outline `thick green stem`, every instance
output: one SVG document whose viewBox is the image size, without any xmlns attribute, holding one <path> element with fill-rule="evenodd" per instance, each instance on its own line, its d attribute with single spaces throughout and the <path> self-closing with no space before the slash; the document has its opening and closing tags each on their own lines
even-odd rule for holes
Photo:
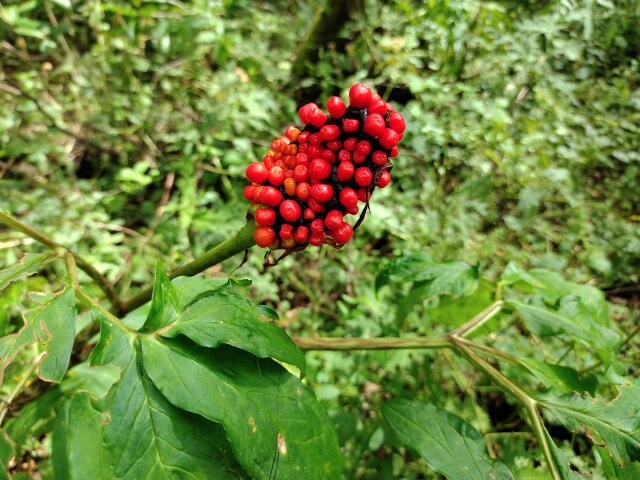
<svg viewBox="0 0 640 480">
<path fill-rule="evenodd" d="M 459 351 L 475 366 L 489 376 L 505 391 L 512 394 L 524 407 L 527 411 L 530 419 L 532 429 L 543 451 L 544 456 L 548 464 L 549 470 L 553 480 L 561 480 L 561 476 L 558 465 L 556 463 L 548 439 L 548 435 L 540 415 L 537 410 L 537 401 L 529 396 L 525 391 L 496 369 L 489 363 L 470 348 L 466 341 L 461 341 L 453 335 L 451 340 L 455 349 Z"/>
<path fill-rule="evenodd" d="M 172 272 L 169 277 L 173 279 L 179 276 L 191 276 L 199 274 L 208 268 L 252 247 L 255 243 L 253 236 L 255 226 L 253 222 L 249 222 L 232 237 L 221 243 L 190 262 Z M 150 300 L 154 288 L 150 287 L 142 291 L 123 303 L 119 313 L 126 314 Z"/>
<path fill-rule="evenodd" d="M 111 283 L 101 274 L 84 258 L 38 231 L 26 225 L 4 212 L 0 211 L 0 221 L 12 228 L 21 232 L 50 249 L 72 255 L 78 267 L 84 271 L 87 275 L 95 281 L 97 285 L 101 288 L 112 305 L 115 311 L 121 311 L 122 303 Z"/>
<path fill-rule="evenodd" d="M 438 337 L 427 337 L 405 338 L 388 337 L 384 338 L 340 338 L 320 337 L 316 338 L 308 337 L 294 337 L 293 339 L 300 349 L 305 350 L 330 350 L 334 351 L 357 350 L 377 350 L 400 349 L 428 349 L 447 348 L 452 346 L 449 337 L 445 336 Z"/>
</svg>

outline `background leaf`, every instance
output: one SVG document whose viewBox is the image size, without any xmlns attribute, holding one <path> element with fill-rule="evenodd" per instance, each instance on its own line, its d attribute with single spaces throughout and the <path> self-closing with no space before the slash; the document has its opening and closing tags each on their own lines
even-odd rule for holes
<svg viewBox="0 0 640 480">
<path fill-rule="evenodd" d="M 18 280 L 22 277 L 32 275 L 37 272 L 49 261 L 58 257 L 57 253 L 48 252 L 39 254 L 35 253 L 25 253 L 18 263 L 0 271 L 0 290 L 6 288 L 9 284 Z"/>
<path fill-rule="evenodd" d="M 485 442 L 481 434 L 472 426 L 459 417 L 431 404 L 400 399 L 387 402 L 383 405 L 382 412 L 394 432 L 404 445 L 418 452 L 435 472 L 453 480 L 476 480 L 481 478 L 504 479 L 514 479 L 505 464 L 488 456 Z"/>
<path fill-rule="evenodd" d="M 559 396 L 548 393 L 541 396 L 541 405 L 557 420 L 572 432 L 583 434 L 595 444 L 606 448 L 616 463 L 623 466 L 631 462 L 640 460 L 640 388 L 635 382 L 617 386 L 619 392 L 618 396 L 609 402 L 604 400 L 584 395 L 571 394 Z"/>
</svg>

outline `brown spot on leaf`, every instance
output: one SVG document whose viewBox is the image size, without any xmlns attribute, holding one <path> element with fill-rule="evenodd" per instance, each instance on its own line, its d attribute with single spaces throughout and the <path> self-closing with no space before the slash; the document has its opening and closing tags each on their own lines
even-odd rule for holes
<svg viewBox="0 0 640 480">
<path fill-rule="evenodd" d="M 249 424 L 251 427 L 253 433 L 254 433 L 258 430 L 257 429 L 256 423 L 254 417 L 250 416 L 252 417 L 249 417 Z"/>
<path fill-rule="evenodd" d="M 287 445 L 285 440 L 282 434 L 278 432 L 277 441 L 277 445 L 278 449 L 282 455 L 287 455 L 288 451 Z"/>
</svg>

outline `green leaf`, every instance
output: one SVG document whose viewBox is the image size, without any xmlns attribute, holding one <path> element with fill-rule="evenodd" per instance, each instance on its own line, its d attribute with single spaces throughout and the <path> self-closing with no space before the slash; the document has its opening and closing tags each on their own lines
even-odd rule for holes
<svg viewBox="0 0 640 480">
<path fill-rule="evenodd" d="M 104 396 L 111 386 L 119 379 L 120 369 L 113 366 L 91 367 L 83 363 L 76 366 L 69 370 L 60 384 L 49 389 L 42 395 L 26 404 L 20 411 L 20 415 L 10 418 L 6 424 L 6 431 L 16 444 L 18 456 L 23 453 L 25 445 L 30 438 L 38 438 L 44 433 L 50 430 L 56 415 L 56 410 L 67 395 L 80 391 L 89 393 L 92 397 L 97 398 Z"/>
<path fill-rule="evenodd" d="M 416 252 L 396 258 L 380 272 L 376 278 L 375 287 L 378 291 L 383 285 L 390 284 L 401 285 L 411 283 L 429 282 L 429 286 L 424 292 L 425 297 L 429 298 L 445 294 L 460 297 L 472 293 L 478 287 L 478 269 L 460 261 L 449 261 L 441 263 L 435 263 L 430 256 L 423 252 Z"/>
<path fill-rule="evenodd" d="M 5 369 L 15 358 L 18 353 L 28 345 L 38 342 L 46 353 L 40 362 L 39 375 L 42 379 L 53 382 L 59 382 L 63 377 L 68 367 L 74 340 L 76 317 L 74 289 L 67 288 L 59 293 L 43 297 L 41 305 L 34 309 L 24 313 L 25 326 L 15 334 L 6 336 L 0 339 L 0 384 L 3 379 Z"/>
<path fill-rule="evenodd" d="M 550 393 L 544 394 L 539 397 L 542 406 L 571 432 L 585 434 L 594 444 L 605 447 L 618 465 L 623 466 L 631 462 L 640 460 L 640 387 L 635 382 L 617 386 L 619 394 L 614 400 L 607 401 L 586 395 L 568 394 L 561 396 L 557 396 Z"/>
<path fill-rule="evenodd" d="M 562 480 L 585 480 L 593 477 L 583 475 L 571 469 L 568 461 L 563 452 L 557 447 L 545 427 L 544 434 L 551 451 L 551 455 L 556 466 L 557 466 Z"/>
<path fill-rule="evenodd" d="M 437 473 L 454 480 L 501 479 L 513 479 L 512 474 L 504 464 L 488 455 L 483 437 L 476 429 L 459 417 L 431 404 L 401 399 L 397 399 L 385 403 L 382 408 L 382 413 L 394 432 L 404 445 L 417 451 L 424 459 L 429 467 Z"/>
<path fill-rule="evenodd" d="M 305 359 L 303 354 L 283 329 L 276 325 L 277 315 L 272 310 L 252 305 L 248 300 L 236 296 L 223 294 L 217 294 L 203 298 L 192 305 L 179 315 L 176 321 L 158 332 L 164 337 L 172 338 L 182 334 L 204 347 L 211 348 L 226 344 L 248 351 L 261 358 L 270 357 L 282 362 L 294 365 L 304 373 L 305 369 Z"/>
<path fill-rule="evenodd" d="M 181 313 L 190 305 L 201 299 L 230 289 L 235 286 L 245 287 L 251 284 L 250 280 L 234 280 L 227 278 L 208 278 L 201 276 L 196 276 L 192 277 L 178 277 L 172 280 L 172 285 L 177 289 L 179 300 L 178 305 L 178 309 Z"/>
<path fill-rule="evenodd" d="M 610 326 L 610 320 L 608 314 L 608 305 L 603 292 L 595 287 L 570 282 L 564 279 L 558 273 L 543 269 L 534 269 L 526 271 L 511 263 L 506 268 L 501 279 L 508 284 L 513 284 L 521 289 L 522 285 L 529 287 L 525 290 L 540 296 L 549 304 L 554 305 L 563 297 L 570 296 L 578 297 L 592 318 L 598 323 L 604 326 Z"/>
<path fill-rule="evenodd" d="M 0 480 L 7 480 L 10 478 L 8 474 L 8 466 L 9 462 L 14 455 L 15 455 L 13 442 L 11 440 L 3 430 L 0 430 Z"/>
<path fill-rule="evenodd" d="M 341 478 L 340 460 L 341 456 L 336 433 L 328 416 L 315 398 L 311 389 L 270 359 L 261 360 L 241 350 L 223 346 L 213 350 L 207 349 L 198 350 L 191 342 L 159 341 L 145 336 L 140 339 L 144 368 L 153 382 L 174 405 L 223 424 L 236 456 L 253 479 L 286 478 L 323 478 L 328 480 Z"/>
<path fill-rule="evenodd" d="M 45 253 L 41 254 L 31 253 L 26 253 L 17 264 L 5 269 L 0 270 L 0 290 L 6 288 L 9 284 L 18 280 L 22 277 L 32 275 L 36 273 L 48 262 L 58 257 L 57 253 Z"/>
<path fill-rule="evenodd" d="M 601 447 L 595 447 L 598 453 L 602 463 L 602 467 L 606 476 L 607 480 L 638 480 L 640 477 L 640 463 L 636 462 L 630 464 L 623 468 L 618 466 L 609 455 L 605 448 Z"/>
<path fill-rule="evenodd" d="M 73 479 L 104 478 L 138 479 L 143 478 L 186 478 L 237 479 L 235 472 L 242 471 L 235 462 L 222 428 L 217 424 L 177 408 L 168 402 L 143 372 L 139 353 L 134 346 L 135 338 L 105 322 L 102 326 L 100 342 L 91 355 L 91 365 L 111 365 L 122 370 L 121 380 L 113 385 L 105 397 L 97 400 L 83 393 L 74 396 L 54 432 L 54 468 L 57 478 Z M 191 371 L 185 371 L 185 376 L 191 377 Z"/>
<path fill-rule="evenodd" d="M 519 357 L 519 361 L 547 388 L 553 388 L 565 393 L 577 392 L 580 393 L 587 392 L 593 395 L 597 386 L 597 379 L 595 375 L 588 375 L 580 379 L 580 373 L 573 368 L 540 361 L 525 357 Z"/>
<path fill-rule="evenodd" d="M 142 328 L 143 331 L 155 331 L 173 322 L 177 317 L 177 313 L 179 301 L 179 295 L 176 289 L 172 284 L 161 261 L 156 262 L 156 269 L 155 280 L 152 294 L 151 307 L 145 323 Z"/>
<path fill-rule="evenodd" d="M 527 323 L 527 328 L 533 333 L 541 336 L 556 335 L 564 333 L 580 340 L 593 348 L 607 366 L 614 362 L 621 340 L 620 335 L 614 330 L 603 327 L 595 321 L 578 297 L 564 297 L 558 310 L 553 310 L 543 305 L 531 305 L 512 300 L 508 302 Z"/>
</svg>

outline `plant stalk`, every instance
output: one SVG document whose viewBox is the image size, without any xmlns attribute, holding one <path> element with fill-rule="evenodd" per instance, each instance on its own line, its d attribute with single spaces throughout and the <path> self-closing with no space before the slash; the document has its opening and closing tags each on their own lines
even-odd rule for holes
<svg viewBox="0 0 640 480">
<path fill-rule="evenodd" d="M 168 275 L 172 279 L 180 276 L 191 276 L 199 274 L 208 268 L 252 247 L 255 243 L 253 236 L 255 226 L 253 222 L 249 222 L 232 237 L 224 241 L 206 252 L 192 261 L 180 267 Z M 144 304 L 152 298 L 153 287 L 148 287 L 122 303 L 122 307 L 119 311 L 120 314 L 125 314 Z"/>
<path fill-rule="evenodd" d="M 341 338 L 319 337 L 315 338 L 309 337 L 294 337 L 293 339 L 300 349 L 305 350 L 326 350 L 335 351 L 358 350 L 378 350 L 401 349 L 426 349 L 449 348 L 452 346 L 451 340 L 446 336 L 436 336 L 432 337 L 400 338 L 395 337 L 371 338 Z"/>
<path fill-rule="evenodd" d="M 482 357 L 475 352 L 463 341 L 452 335 L 450 338 L 455 349 L 459 351 L 475 366 L 480 370 L 489 376 L 505 391 L 513 395 L 526 409 L 530 419 L 532 429 L 543 450 L 544 456 L 547 462 L 550 473 L 553 480 L 562 480 L 559 468 L 554 459 L 548 439 L 548 434 L 544 425 L 541 417 L 537 409 L 537 401 L 529 396 L 525 391 L 496 369 Z"/>
</svg>

